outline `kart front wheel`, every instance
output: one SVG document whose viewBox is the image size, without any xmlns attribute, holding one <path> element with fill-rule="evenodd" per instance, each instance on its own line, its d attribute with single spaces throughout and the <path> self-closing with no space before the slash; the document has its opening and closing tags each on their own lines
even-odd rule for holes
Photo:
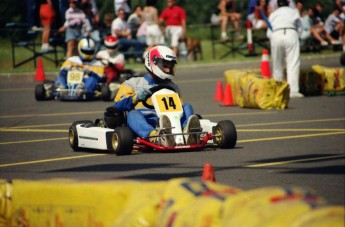
<svg viewBox="0 0 345 227">
<path fill-rule="evenodd" d="M 37 84 L 35 88 L 35 97 L 37 101 L 42 101 L 46 99 L 46 92 L 45 88 L 43 84 Z"/>
<path fill-rule="evenodd" d="M 133 147 L 133 136 L 132 132 L 129 128 L 125 127 L 116 127 L 111 137 L 111 150 L 119 156 L 122 155 L 130 155 L 132 151 Z"/>
<path fill-rule="evenodd" d="M 224 120 L 226 121 L 220 121 L 213 129 L 213 142 L 223 149 L 234 148 L 236 144 L 237 140 L 237 134 L 235 126 L 232 121 L 228 120 Z"/>
</svg>

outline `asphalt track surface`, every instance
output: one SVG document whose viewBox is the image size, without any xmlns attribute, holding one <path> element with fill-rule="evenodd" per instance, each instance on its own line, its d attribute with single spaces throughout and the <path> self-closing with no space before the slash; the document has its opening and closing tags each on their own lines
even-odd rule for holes
<svg viewBox="0 0 345 227">
<path fill-rule="evenodd" d="M 69 146 L 67 133 L 71 122 L 79 120 L 94 120 L 102 116 L 104 109 L 113 103 L 100 101 L 86 102 L 61 102 L 57 100 L 38 102 L 34 99 L 35 74 L 19 75 L 1 75 L 0 80 L 0 179 L 27 179 L 72 178 L 92 180 L 107 179 L 164 180 L 180 177 L 187 177 L 195 179 L 201 179 L 204 163 L 211 163 L 214 167 L 217 182 L 246 190 L 260 187 L 275 186 L 299 186 L 314 190 L 333 204 L 344 204 L 345 116 L 345 96 L 316 96 L 290 100 L 288 110 L 267 110 L 240 108 L 235 106 L 225 107 L 213 101 L 217 81 L 224 81 L 223 71 L 230 69 L 257 68 L 261 65 L 259 59 L 246 62 L 224 63 L 210 65 L 186 66 L 178 68 L 176 82 L 181 88 L 184 100 L 192 104 L 196 112 L 215 122 L 228 119 L 233 121 L 237 128 L 238 140 L 235 148 L 227 150 L 209 148 L 202 151 L 174 153 L 147 153 L 135 152 L 129 156 L 120 156 L 99 152 L 73 152 Z M 339 55 L 321 56 L 302 58 L 302 68 L 309 68 L 313 64 L 340 67 Z"/>
</svg>

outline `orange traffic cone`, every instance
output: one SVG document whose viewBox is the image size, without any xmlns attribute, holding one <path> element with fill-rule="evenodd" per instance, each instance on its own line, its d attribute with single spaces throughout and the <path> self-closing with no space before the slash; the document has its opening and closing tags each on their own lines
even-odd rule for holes
<svg viewBox="0 0 345 227">
<path fill-rule="evenodd" d="M 44 81 L 45 79 L 44 71 L 43 62 L 41 57 L 39 57 L 37 61 L 36 76 L 35 80 L 38 81 Z"/>
<path fill-rule="evenodd" d="M 224 94 L 223 93 L 223 86 L 221 81 L 218 81 L 216 86 L 216 90 L 215 94 L 214 101 L 222 101 L 223 99 Z"/>
<path fill-rule="evenodd" d="M 230 84 L 226 84 L 225 92 L 222 104 L 224 106 L 233 106 L 234 104 L 233 100 L 231 87 Z"/>
<path fill-rule="evenodd" d="M 205 165 L 204 163 L 202 177 L 202 181 L 210 181 L 214 182 L 216 181 L 215 177 L 215 173 L 214 172 L 213 167 L 210 163 L 206 163 Z"/>
<path fill-rule="evenodd" d="M 271 78 L 270 65 L 268 57 L 268 50 L 266 49 L 264 49 L 262 53 L 261 69 L 261 73 L 263 78 L 269 79 Z"/>
</svg>

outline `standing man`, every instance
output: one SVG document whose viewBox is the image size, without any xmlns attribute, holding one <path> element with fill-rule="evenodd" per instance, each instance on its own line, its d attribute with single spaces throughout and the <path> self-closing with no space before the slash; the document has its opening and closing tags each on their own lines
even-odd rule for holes
<svg viewBox="0 0 345 227">
<path fill-rule="evenodd" d="M 283 74 L 285 63 L 287 68 L 287 81 L 290 86 L 290 98 L 303 97 L 299 90 L 300 56 L 299 34 L 302 32 L 300 17 L 297 9 L 292 9 L 289 5 L 288 0 L 278 0 L 278 9 L 272 12 L 269 17 L 269 21 L 272 27 L 272 32 L 269 28 L 267 31 L 267 35 L 270 39 L 272 60 L 273 64 L 273 76 L 276 81 L 282 81 L 284 74 Z"/>
<path fill-rule="evenodd" d="M 180 39 L 184 39 L 186 34 L 186 14 L 185 10 L 181 7 L 176 5 L 176 0 L 167 0 L 167 8 L 164 9 L 161 14 L 159 19 L 159 23 L 161 24 L 165 23 L 166 27 L 165 33 L 170 46 L 176 55 L 178 54 L 178 44 Z"/>
</svg>

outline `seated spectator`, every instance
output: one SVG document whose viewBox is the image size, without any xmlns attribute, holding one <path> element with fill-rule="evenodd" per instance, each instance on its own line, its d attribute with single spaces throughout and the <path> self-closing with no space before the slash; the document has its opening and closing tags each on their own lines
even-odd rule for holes
<svg viewBox="0 0 345 227">
<path fill-rule="evenodd" d="M 268 4 L 267 0 L 257 0 L 257 4 L 254 9 L 254 17 L 252 21 L 253 29 L 266 29 L 268 28 L 267 23 L 266 23 L 262 14 L 265 14 L 266 18 L 268 15 Z"/>
<path fill-rule="evenodd" d="M 112 33 L 111 28 L 112 23 L 115 18 L 115 15 L 112 13 L 106 13 L 104 16 L 103 20 L 100 24 L 99 30 L 100 30 L 101 41 L 102 40 L 103 40 Z"/>
<path fill-rule="evenodd" d="M 221 38 L 224 42 L 225 41 L 229 39 L 227 35 L 227 26 L 229 21 L 232 21 L 234 25 L 234 28 L 236 32 L 235 34 L 236 38 L 240 39 L 243 38 L 240 34 L 239 30 L 239 26 L 241 17 L 241 14 L 236 12 L 235 9 L 235 5 L 233 1 L 231 0 L 220 0 L 217 6 L 216 10 L 211 18 L 211 23 L 216 24 L 220 24 L 221 26 Z"/>
<path fill-rule="evenodd" d="M 139 28 L 142 22 L 142 7 L 139 5 L 138 5 L 134 8 L 134 12 L 129 16 L 127 21 L 129 24 L 132 34 L 132 38 L 136 39 L 137 38 L 136 35 Z"/>
<path fill-rule="evenodd" d="M 324 33 L 324 22 L 323 22 L 321 13 L 322 11 L 322 5 L 318 3 L 315 7 L 311 8 L 313 7 L 308 8 L 308 14 L 312 22 L 312 25 L 310 29 L 312 35 L 316 40 L 320 42 L 321 46 L 328 46 L 328 44 L 323 35 Z"/>
<path fill-rule="evenodd" d="M 125 20 L 126 18 L 126 21 L 129 16 L 131 12 L 131 8 L 129 4 L 129 1 L 127 0 L 114 0 L 115 13 L 117 16 L 119 9 L 123 9 L 125 12 Z"/>
<path fill-rule="evenodd" d="M 340 19 L 339 14 L 340 16 L 340 11 L 338 7 L 336 5 L 333 9 L 332 13 L 328 16 L 326 20 L 324 29 L 325 31 L 325 36 L 328 41 L 333 45 L 338 45 L 343 43 L 338 39 L 341 39 L 344 33 L 344 24 L 342 20 Z"/>
<path fill-rule="evenodd" d="M 268 6 L 268 14 L 270 14 L 275 10 L 278 8 L 278 0 L 270 0 Z M 297 8 L 296 7 L 294 0 L 288 0 L 288 3 L 289 7 L 293 8 Z"/>
<path fill-rule="evenodd" d="M 138 40 L 132 39 L 132 34 L 129 25 L 125 19 L 125 13 L 124 9 L 119 9 L 118 12 L 117 16 L 118 16 L 112 23 L 112 35 L 118 38 L 119 40 L 119 50 L 120 52 L 124 52 L 128 51 L 131 47 L 135 50 L 133 54 L 136 60 L 136 61 L 141 63 L 143 61 L 142 57 L 144 46 Z"/>
<path fill-rule="evenodd" d="M 300 38 L 300 45 L 302 50 L 307 48 L 306 46 L 308 42 L 307 41 L 312 37 L 311 32 L 311 31 L 312 22 L 309 16 L 308 11 L 304 9 L 303 2 L 302 0 L 298 0 L 296 3 L 296 7 L 299 12 L 301 19 L 302 33 L 301 31 Z"/>
</svg>

